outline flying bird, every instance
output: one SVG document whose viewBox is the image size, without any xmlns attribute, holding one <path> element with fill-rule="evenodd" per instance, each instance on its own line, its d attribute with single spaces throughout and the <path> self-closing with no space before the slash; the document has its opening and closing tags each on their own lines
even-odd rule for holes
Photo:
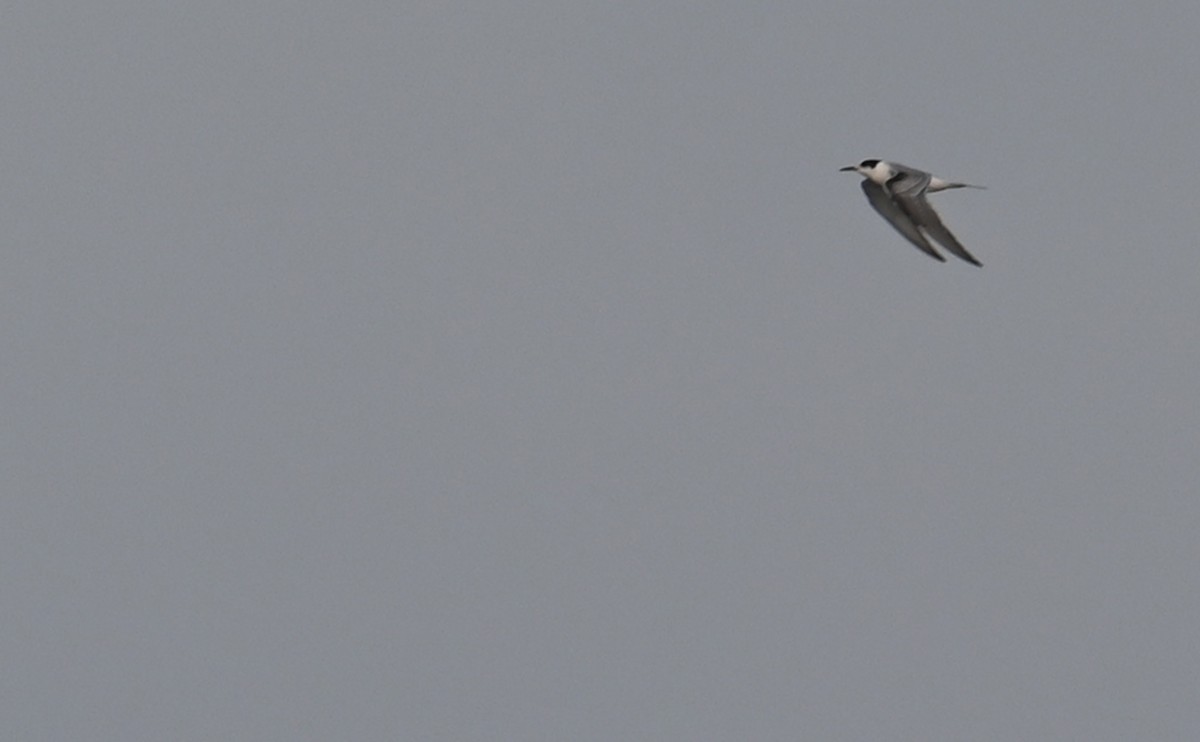
<svg viewBox="0 0 1200 742">
<path fill-rule="evenodd" d="M 954 255 L 971 264 L 982 267 L 981 263 L 971 255 L 944 225 L 926 198 L 926 194 L 954 188 L 984 188 L 974 185 L 947 181 L 920 170 L 896 163 L 869 158 L 857 165 L 840 168 L 841 172 L 856 172 L 864 176 L 861 186 L 871 206 L 904 237 L 923 252 L 936 260 L 945 262 L 945 258 L 931 245 L 930 237 Z"/>
</svg>

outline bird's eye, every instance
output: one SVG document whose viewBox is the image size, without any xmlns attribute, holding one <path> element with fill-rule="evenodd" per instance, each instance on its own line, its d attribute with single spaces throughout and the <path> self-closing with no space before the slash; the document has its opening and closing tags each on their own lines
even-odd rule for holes
<svg viewBox="0 0 1200 742">
<path fill-rule="evenodd" d="M 868 169 L 873 169 L 877 165 L 879 161 L 874 159 L 865 160 L 860 164 L 860 168 L 861 167 Z"/>
</svg>

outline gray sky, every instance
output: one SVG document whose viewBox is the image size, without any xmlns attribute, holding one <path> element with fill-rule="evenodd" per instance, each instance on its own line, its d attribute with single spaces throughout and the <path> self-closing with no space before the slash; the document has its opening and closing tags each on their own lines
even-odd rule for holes
<svg viewBox="0 0 1200 742">
<path fill-rule="evenodd" d="M 1200 516 L 1197 144 L 1200 5 L 1181 2 L 842 3 L 608 2 L 139 2 L 14 4 L 2 26 L 3 220 L 0 518 L 0 730 L 6 739 L 171 740 L 1032 740 L 1195 740 L 1200 733 Z M 836 170 L 869 157 L 889 158 L 990 188 L 935 195 L 935 206 L 985 268 L 925 258 L 868 208 L 854 176 Z"/>
</svg>

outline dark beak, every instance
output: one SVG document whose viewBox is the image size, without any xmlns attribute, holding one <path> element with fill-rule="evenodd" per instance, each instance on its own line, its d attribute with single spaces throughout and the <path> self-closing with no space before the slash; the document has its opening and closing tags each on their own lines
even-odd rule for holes
<svg viewBox="0 0 1200 742">
<path fill-rule="evenodd" d="M 839 169 L 839 172 L 846 172 L 855 171 L 857 167 L 853 166 L 848 166 Z"/>
</svg>

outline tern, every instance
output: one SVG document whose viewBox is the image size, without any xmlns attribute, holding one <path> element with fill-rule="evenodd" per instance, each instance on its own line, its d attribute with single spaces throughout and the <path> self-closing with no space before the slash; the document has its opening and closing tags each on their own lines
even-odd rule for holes
<svg viewBox="0 0 1200 742">
<path fill-rule="evenodd" d="M 867 159 L 857 165 L 841 168 L 840 172 L 856 172 L 865 177 L 860 185 L 871 206 L 904 237 L 923 252 L 938 261 L 945 262 L 945 258 L 930 243 L 930 236 L 948 251 L 966 262 L 982 267 L 981 263 L 971 255 L 944 225 L 926 198 L 926 194 L 954 188 L 984 188 L 976 185 L 946 181 L 927 172 L 896 163 L 875 159 Z"/>
</svg>

